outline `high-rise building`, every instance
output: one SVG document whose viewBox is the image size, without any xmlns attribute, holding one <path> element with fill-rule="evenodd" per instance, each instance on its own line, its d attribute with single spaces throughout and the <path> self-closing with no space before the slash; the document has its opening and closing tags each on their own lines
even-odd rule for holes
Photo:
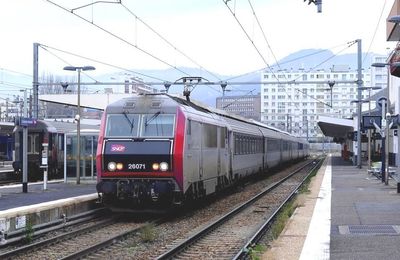
<svg viewBox="0 0 400 260">
<path fill-rule="evenodd" d="M 261 121 L 277 128 L 288 131 L 293 134 L 307 138 L 311 141 L 321 141 L 323 136 L 317 124 L 319 116 L 324 116 L 340 118 L 351 118 L 357 111 L 357 104 L 353 102 L 357 100 L 358 88 L 356 81 L 358 76 L 357 71 L 346 66 L 334 66 L 329 70 L 320 70 L 308 72 L 304 69 L 275 71 L 266 70 L 261 75 Z M 362 74 L 363 86 L 366 87 L 377 86 L 385 88 L 387 83 L 387 70 L 379 68 L 371 67 L 363 70 Z M 381 90 L 364 90 L 362 93 L 362 99 L 366 99 L 370 96 Z M 371 62 L 385 62 L 387 57 L 385 56 L 374 56 Z M 291 81 L 295 82 L 290 84 L 283 84 Z"/>
<path fill-rule="evenodd" d="M 216 107 L 234 114 L 259 121 L 260 121 L 261 103 L 261 98 L 259 94 L 257 95 L 246 95 L 228 96 L 218 97 L 216 100 Z"/>
</svg>

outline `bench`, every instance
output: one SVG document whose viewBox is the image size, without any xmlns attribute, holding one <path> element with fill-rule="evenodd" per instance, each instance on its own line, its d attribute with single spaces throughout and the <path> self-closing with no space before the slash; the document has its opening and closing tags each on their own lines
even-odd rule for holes
<svg viewBox="0 0 400 260">
<path fill-rule="evenodd" d="M 396 171 L 396 167 L 389 167 L 389 177 L 393 179 L 395 182 L 396 180 L 397 186 L 397 193 L 400 193 L 400 173 L 397 173 Z"/>
<path fill-rule="evenodd" d="M 373 162 L 371 165 L 371 169 L 369 169 L 367 170 L 368 174 L 372 174 L 373 175 L 377 178 L 380 179 L 382 178 L 381 174 L 382 162 Z"/>
</svg>

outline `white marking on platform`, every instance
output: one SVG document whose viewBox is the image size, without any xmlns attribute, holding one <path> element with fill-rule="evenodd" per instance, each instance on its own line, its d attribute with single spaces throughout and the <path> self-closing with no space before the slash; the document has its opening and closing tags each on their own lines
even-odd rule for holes
<svg viewBox="0 0 400 260">
<path fill-rule="evenodd" d="M 324 175 L 320 190 L 316 203 L 306 239 L 300 256 L 300 260 L 319 259 L 330 259 L 330 239 L 331 217 L 331 177 L 332 175 L 331 156 L 329 156 L 327 166 Z"/>
<path fill-rule="evenodd" d="M 8 185 L 0 186 L 0 190 L 2 189 L 15 188 L 22 187 L 22 184 L 15 184 L 11 185 Z M 39 181 L 41 182 L 36 182 L 28 183 L 28 186 L 37 185 L 43 185 L 43 181 Z M 62 180 L 53 180 L 51 181 L 46 182 L 48 183 L 61 183 L 65 181 Z"/>
<path fill-rule="evenodd" d="M 98 194 L 97 193 L 94 193 L 90 194 L 74 197 L 46 202 L 25 206 L 10 209 L 6 210 L 0 211 L 0 218 L 5 217 L 11 217 L 14 215 L 18 215 L 27 214 L 33 212 L 38 212 L 49 209 L 62 206 L 71 205 L 81 202 L 89 201 L 90 200 L 94 200 L 98 198 Z"/>
</svg>

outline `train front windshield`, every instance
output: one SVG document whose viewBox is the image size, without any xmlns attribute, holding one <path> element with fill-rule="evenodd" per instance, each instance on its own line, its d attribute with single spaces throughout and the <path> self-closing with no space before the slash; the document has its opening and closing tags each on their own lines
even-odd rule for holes
<svg viewBox="0 0 400 260">
<path fill-rule="evenodd" d="M 111 137 L 173 137 L 174 133 L 175 119 L 175 115 L 167 114 L 161 114 L 158 112 L 153 114 L 145 114 L 141 115 L 137 114 L 110 114 L 107 116 L 106 131 L 106 137 Z"/>
</svg>

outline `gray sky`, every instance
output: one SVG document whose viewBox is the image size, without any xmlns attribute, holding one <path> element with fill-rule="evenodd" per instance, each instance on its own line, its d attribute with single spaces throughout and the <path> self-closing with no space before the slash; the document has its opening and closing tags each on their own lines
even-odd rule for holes
<svg viewBox="0 0 400 260">
<path fill-rule="evenodd" d="M 0 68 L 24 73 L 32 74 L 32 46 L 34 42 L 88 57 L 125 68 L 134 69 L 161 69 L 173 66 L 202 67 L 207 70 L 224 75 L 237 75 L 256 70 L 275 63 L 274 54 L 278 60 L 298 50 L 311 48 L 322 49 L 330 49 L 335 53 L 343 49 L 343 44 L 361 37 L 363 41 L 363 52 L 368 51 L 379 53 L 386 53 L 388 47 L 393 49 L 394 43 L 386 42 L 386 19 L 394 0 L 323 0 L 323 12 L 318 14 L 315 5 L 308 5 L 301 0 L 250 0 L 257 17 L 252 12 L 248 0 L 230 0 L 228 4 L 250 37 L 257 49 L 250 42 L 222 0 L 159 0 L 121 1 L 132 13 L 119 4 L 100 4 L 76 10 L 77 14 L 122 38 L 130 44 L 123 42 L 89 23 L 45 0 L 0 0 L 0 31 L 1 35 L 0 52 Z M 61 69 L 69 63 L 75 66 L 92 65 L 97 68 L 91 75 L 97 75 L 112 72 L 117 70 L 92 61 L 80 59 L 52 49 L 45 50 L 40 49 L 40 71 L 63 75 L 70 75 Z M 96 1 L 88 0 L 54 0 L 53 2 L 68 9 L 74 8 Z M 164 40 L 139 21 L 142 20 L 164 38 Z M 269 48 L 257 23 L 257 18 L 269 43 Z M 356 53 L 356 45 L 343 51 Z M 145 55 L 143 50 L 153 56 Z M 134 19 L 133 13 L 140 19 Z M 139 47 L 141 51 L 131 45 Z"/>
</svg>

